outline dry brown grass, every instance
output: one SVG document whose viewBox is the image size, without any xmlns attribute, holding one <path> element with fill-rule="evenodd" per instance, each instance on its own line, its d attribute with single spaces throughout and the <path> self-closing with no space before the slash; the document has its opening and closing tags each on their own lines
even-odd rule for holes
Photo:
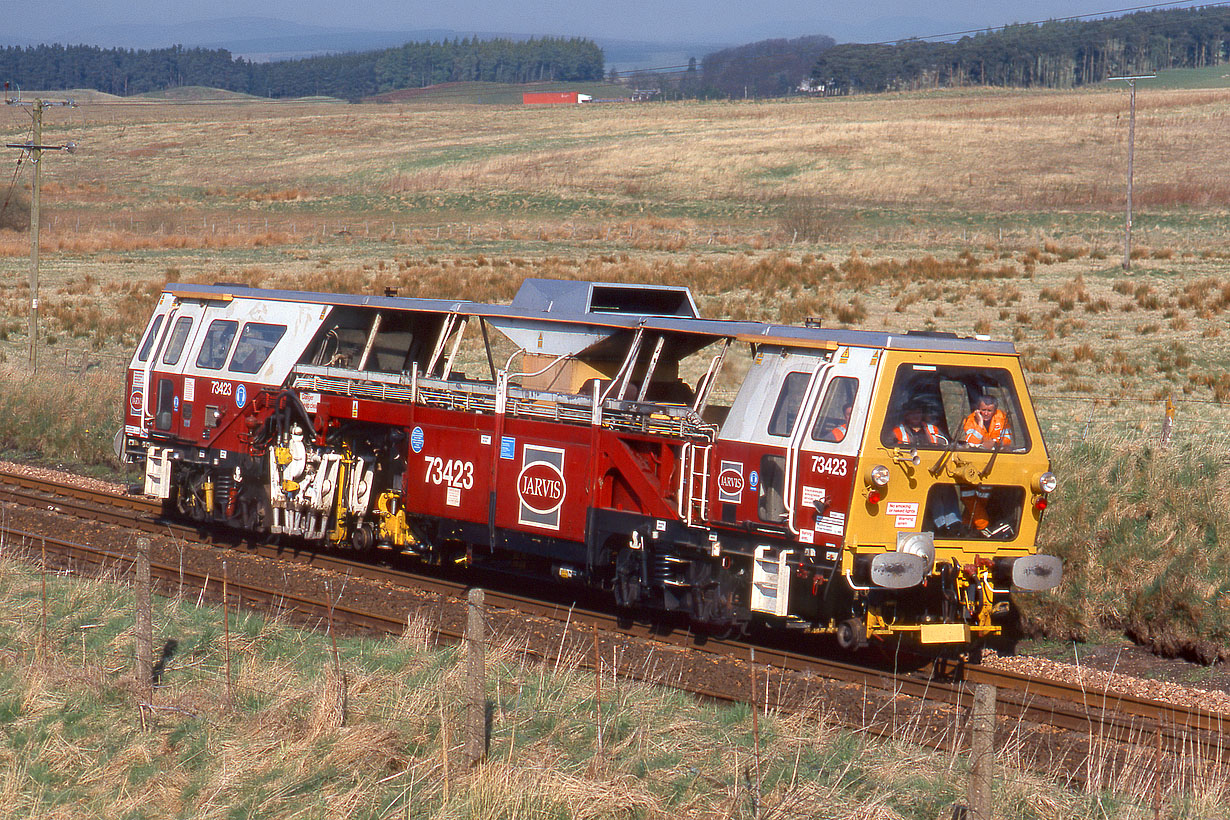
<svg viewBox="0 0 1230 820">
<path fill-rule="evenodd" d="M 786 199 L 820 206 L 941 204 L 978 211 L 1053 207 L 1112 208 L 1123 199 L 1118 170 L 1125 159 L 1124 98 L 1119 92 L 1091 91 L 1024 94 L 1009 92 L 745 104 L 723 103 L 603 107 L 572 111 L 490 106 L 448 110 L 381 106 L 163 106 L 145 109 L 85 105 L 48 126 L 71 127 L 81 147 L 79 154 L 48 169 L 48 190 L 62 214 L 90 203 L 121 203 L 126 213 L 138 213 L 172 199 L 218 209 L 335 201 L 360 194 L 386 213 L 396 211 L 399 197 L 456 193 L 571 197 L 627 202 L 736 200 L 758 202 Z M 1142 207 L 1230 206 L 1230 188 L 1206 170 L 1230 166 L 1230 147 L 1210 136 L 1224 129 L 1230 92 L 1173 90 L 1148 92 L 1138 105 L 1137 200 Z"/>
</svg>

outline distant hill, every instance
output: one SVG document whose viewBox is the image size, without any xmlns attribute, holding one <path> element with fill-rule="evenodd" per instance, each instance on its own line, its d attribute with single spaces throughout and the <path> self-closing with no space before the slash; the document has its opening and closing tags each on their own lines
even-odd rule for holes
<svg viewBox="0 0 1230 820">
<path fill-rule="evenodd" d="M 40 98 L 47 100 L 71 100 L 75 102 L 102 102 L 117 101 L 123 99 L 121 96 L 87 88 L 48 89 L 28 88 L 23 87 L 13 89 L 12 94 L 25 100 Z"/>
<path fill-rule="evenodd" d="M 724 96 L 736 97 L 747 96 L 760 97 L 788 95 L 796 90 L 800 83 L 808 79 L 817 60 L 822 54 L 836 45 L 834 38 L 820 35 L 788 39 L 772 39 L 721 50 L 704 56 L 702 67 L 702 82 L 707 91 L 714 91 Z"/>
<path fill-rule="evenodd" d="M 204 86 L 180 86 L 171 88 L 147 92 L 136 96 L 147 99 L 179 101 L 209 101 L 248 100 L 259 99 L 255 95 Z"/>
<path fill-rule="evenodd" d="M 544 36 L 560 36 L 561 32 L 517 32 L 450 28 L 375 30 L 357 28 L 304 25 L 274 18 L 250 16 L 166 24 L 114 24 L 75 29 L 46 40 L 0 34 L 0 45 L 35 46 L 41 43 L 86 44 L 108 49 L 161 49 L 179 45 L 190 48 L 225 49 L 236 57 L 260 63 L 381 50 L 419 42 L 436 42 L 466 39 L 523 41 Z M 731 41 L 674 39 L 660 41 L 607 37 L 591 37 L 604 52 L 606 66 L 622 72 L 634 68 L 653 68 L 686 63 L 689 58 L 735 44 Z"/>
<path fill-rule="evenodd" d="M 972 85 L 1066 88 L 1100 82 L 1113 75 L 1149 73 L 1166 69 L 1215 67 L 1230 61 L 1230 7 L 1212 7 L 1148 11 L 1097 20 L 1066 20 L 1014 25 L 951 42 L 908 41 L 896 44 L 842 45 L 825 51 L 815 66 L 812 77 L 829 93 L 874 92 L 887 90 Z"/>
<path fill-rule="evenodd" d="M 66 88 L 91 86 L 105 92 L 126 96 L 192 86 L 203 86 L 241 93 L 274 98 L 326 96 L 355 100 L 394 90 L 463 81 L 518 83 L 548 81 L 601 81 L 605 75 L 602 51 L 593 42 L 581 39 L 539 38 L 522 41 L 474 39 L 413 43 L 383 50 L 260 64 L 235 57 L 224 49 L 174 47 L 155 50 L 104 49 L 92 46 L 0 47 L 0 76 L 15 83 L 17 88 Z"/>
</svg>

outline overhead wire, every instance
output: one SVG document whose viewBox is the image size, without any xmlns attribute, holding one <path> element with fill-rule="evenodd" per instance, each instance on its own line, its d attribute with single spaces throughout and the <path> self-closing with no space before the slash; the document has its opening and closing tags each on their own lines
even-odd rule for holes
<svg viewBox="0 0 1230 820">
<path fill-rule="evenodd" d="M 0 224 L 4 224 L 4 216 L 14 193 L 22 165 L 26 156 L 26 151 L 19 151 L 12 178 L 2 205 L 0 205 Z M 33 143 L 33 123 L 31 123 L 28 142 Z"/>
</svg>

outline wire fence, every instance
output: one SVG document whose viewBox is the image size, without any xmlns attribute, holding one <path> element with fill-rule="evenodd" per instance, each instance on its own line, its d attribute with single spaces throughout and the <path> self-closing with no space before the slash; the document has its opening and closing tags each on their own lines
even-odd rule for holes
<svg viewBox="0 0 1230 820">
<path fill-rule="evenodd" d="M 990 710 L 996 772 L 995 803 L 1003 808 L 1006 789 L 1003 779 L 1029 770 L 1049 775 L 1055 784 L 1097 798 L 1155 811 L 1155 816 L 1190 816 L 1192 804 L 1223 804 L 1230 795 L 1230 761 L 1225 758 L 1225 732 L 1216 724 L 1202 731 L 1184 728 L 1165 718 L 1128 718 L 1109 709 L 1114 690 L 1091 687 L 1088 692 L 1088 728 L 1061 733 L 1007 717 L 1013 707 Z M 600 709 L 559 718 L 574 727 L 619 720 L 628 690 L 645 684 L 680 688 L 686 683 L 685 664 L 671 654 L 642 656 L 614 646 L 601 653 L 594 633 L 564 624 L 556 653 L 532 653 L 519 634 L 493 624 L 484 639 L 493 652 L 491 666 L 478 669 L 482 678 L 499 677 L 519 693 L 497 704 L 487 727 L 490 742 L 516 747 L 517 732 L 534 708 L 522 703 L 520 678 L 562 673 L 561 686 L 577 686 L 586 669 L 594 669 Z M 234 570 L 228 594 L 223 595 L 223 578 L 206 576 L 200 589 L 164 578 L 156 586 L 162 595 L 188 608 L 227 601 L 228 614 L 216 616 L 237 639 L 222 641 L 215 626 L 211 642 L 191 656 L 163 656 L 158 668 L 159 685 L 198 686 L 213 692 L 216 703 L 224 686 L 230 704 L 236 696 L 270 698 L 282 691 L 268 688 L 268 678 L 241 672 L 257 663 L 259 645 L 251 636 L 272 633 L 241 626 L 248 618 L 265 619 L 276 625 L 298 624 L 324 632 L 328 622 L 322 617 L 303 618 L 284 608 L 284 598 L 245 597 L 243 570 Z M 948 727 L 937 724 L 929 704 L 892 698 L 886 708 L 871 691 L 865 693 L 862 713 L 839 708 L 812 678 L 766 664 L 750 665 L 752 712 L 779 720 L 797 712 L 862 736 L 890 737 L 903 744 L 922 744 L 954 762 L 969 759 L 975 716 L 970 708 L 953 709 Z M 81 650 L 77 656 L 72 628 L 64 622 L 48 623 L 46 605 L 38 634 L 29 626 L 25 632 L 39 653 L 51 647 L 67 665 L 79 657 L 82 667 L 101 657 L 117 676 L 128 677 L 137 652 L 125 642 L 87 650 L 84 632 L 102 624 L 80 624 Z M 136 558 L 117 554 L 99 567 L 68 562 L 53 570 L 35 537 L 0 540 L 0 559 L 20 558 L 42 569 L 44 576 L 87 575 L 123 585 L 133 583 Z M 440 611 L 410 613 L 399 641 L 427 652 L 438 649 L 446 615 Z M 428 683 L 428 695 L 456 700 L 464 676 L 475 673 L 458 654 L 444 664 L 439 680 Z M 460 727 L 464 716 L 457 702 L 441 710 L 440 742 L 445 768 L 463 758 L 459 731 L 449 741 L 449 727 Z M 351 606 L 351 592 L 326 581 L 316 592 L 337 606 Z M 345 711 L 347 702 L 329 692 L 326 660 L 318 671 L 325 684 L 314 697 Z M 151 705 L 154 698 L 140 707 L 197 717 L 198 713 L 169 705 Z M 155 618 L 154 629 L 165 630 L 165 621 Z M 1009 703 L 1020 698 L 1003 689 Z M 359 664 L 350 656 L 343 665 Z"/>
<path fill-rule="evenodd" d="M 179 247 L 184 240 L 196 240 L 208 246 L 213 238 L 283 234 L 291 241 L 366 239 L 412 243 L 444 242 L 491 243 L 541 240 L 545 241 L 604 242 L 682 246 L 749 244 L 760 248 L 822 246 L 856 237 L 877 243 L 965 244 L 972 248 L 1041 246 L 1065 235 L 1063 228 L 1042 229 L 1012 224 L 960 225 L 862 224 L 855 218 L 819 203 L 805 203 L 779 215 L 777 224 L 721 224 L 703 217 L 660 220 L 632 210 L 605 220 L 578 222 L 545 205 L 538 219 L 428 222 L 371 217 L 350 219 L 304 214 L 255 216 L 205 213 L 190 216 L 168 213 L 103 216 L 93 213 L 53 214 L 46 219 L 43 242 L 91 242 L 88 231 L 122 232 L 142 237 L 145 245 Z M 1116 225 L 1082 226 L 1075 235 L 1064 239 L 1113 256 L 1122 252 L 1122 229 Z M 1134 232 L 1137 247 L 1145 254 L 1148 248 L 1171 248 L 1182 244 L 1182 235 L 1169 226 L 1136 225 Z M 1205 243 L 1230 242 L 1229 225 L 1201 227 Z M 406 194 L 432 195 L 432 190 L 418 191 L 413 179 L 406 183 Z"/>
<path fill-rule="evenodd" d="M 1187 447 L 1203 447 L 1230 451 L 1230 403 L 1209 398 L 1112 398 L 1088 395 L 1034 394 L 1033 399 L 1047 444 L 1062 445 L 1078 441 L 1095 440 L 1125 447 L 1147 443 Z"/>
</svg>

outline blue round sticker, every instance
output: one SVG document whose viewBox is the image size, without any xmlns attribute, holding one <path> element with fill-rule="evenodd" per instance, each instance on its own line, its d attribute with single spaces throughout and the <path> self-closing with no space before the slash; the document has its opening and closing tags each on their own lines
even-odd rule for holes
<svg viewBox="0 0 1230 820">
<path fill-rule="evenodd" d="M 173 402 L 173 406 L 174 410 L 178 411 L 180 406 L 180 397 L 175 395 Z"/>
<path fill-rule="evenodd" d="M 757 489 L 759 480 L 759 476 L 757 471 L 753 470 L 749 475 L 749 479 L 750 489 L 755 490 Z"/>
<path fill-rule="evenodd" d="M 421 427 L 416 426 L 412 431 L 410 441 L 413 452 L 417 454 L 421 452 L 424 444 L 424 434 Z"/>
<path fill-rule="evenodd" d="M 235 392 L 235 402 L 237 408 L 242 408 L 245 406 L 247 398 L 246 386 L 241 383 L 237 385 Z"/>
</svg>

